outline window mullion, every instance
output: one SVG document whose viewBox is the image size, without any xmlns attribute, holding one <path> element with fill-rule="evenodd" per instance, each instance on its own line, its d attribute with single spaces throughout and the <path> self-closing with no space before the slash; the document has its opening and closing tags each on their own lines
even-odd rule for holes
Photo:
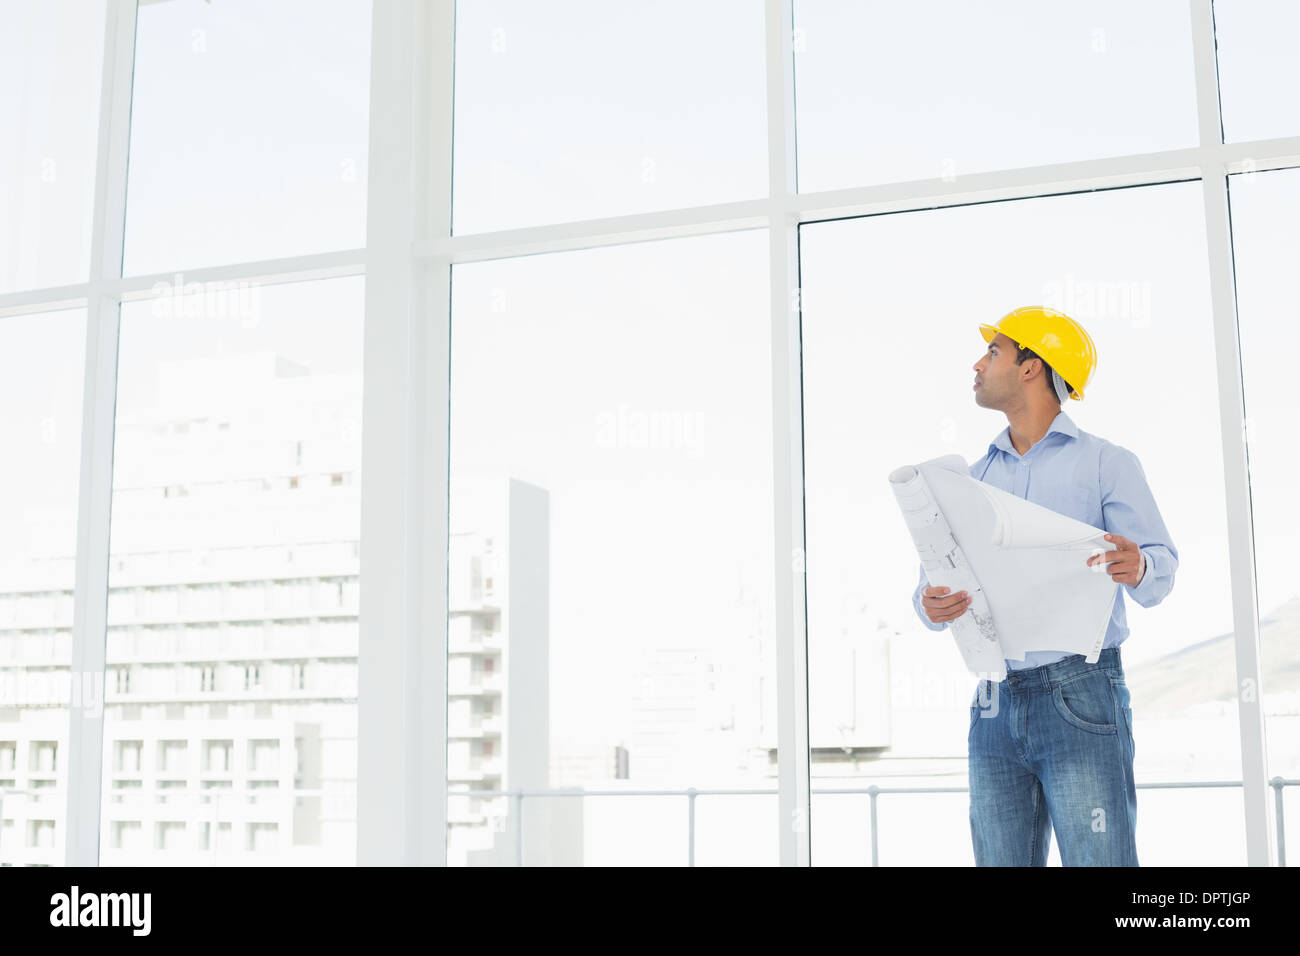
<svg viewBox="0 0 1300 956">
<path fill-rule="evenodd" d="M 117 390 L 117 355 L 120 302 L 104 285 L 120 278 L 125 217 L 126 179 L 137 0 L 109 0 L 106 17 L 87 314 L 70 679 L 71 689 L 67 767 L 67 803 L 64 848 L 66 863 L 75 866 L 98 866 L 101 809 L 107 606 L 115 401 Z"/>
<path fill-rule="evenodd" d="M 766 41 L 769 181 L 769 264 L 773 414 L 774 572 L 779 830 L 780 863 L 784 866 L 807 866 L 810 862 L 810 765 L 807 680 L 807 635 L 802 554 L 804 547 L 804 493 L 798 251 L 798 222 L 790 213 L 797 187 L 795 166 L 793 0 L 768 0 L 766 7 Z"/>
<path fill-rule="evenodd" d="M 1226 517 L 1230 566 L 1247 854 L 1247 865 L 1268 866 L 1272 857 L 1262 695 L 1256 580 L 1241 358 L 1237 318 L 1227 175 L 1222 148 L 1222 128 L 1211 0 L 1190 0 L 1201 147 L 1203 192 L 1222 437 Z"/>
</svg>

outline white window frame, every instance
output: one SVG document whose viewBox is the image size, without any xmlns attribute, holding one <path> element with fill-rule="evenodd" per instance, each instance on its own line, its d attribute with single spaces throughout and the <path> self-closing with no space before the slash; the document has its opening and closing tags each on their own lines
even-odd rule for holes
<svg viewBox="0 0 1300 956">
<path fill-rule="evenodd" d="M 802 194 L 795 192 L 793 0 L 765 0 L 769 193 L 754 200 L 460 236 L 451 235 L 454 0 L 374 0 L 366 248 L 189 270 L 187 281 L 254 279 L 273 282 L 366 275 L 358 742 L 357 859 L 360 865 L 446 864 L 446 619 L 450 284 L 454 264 L 746 229 L 769 230 L 775 517 L 774 565 L 779 745 L 780 863 L 810 864 L 807 644 L 804 577 L 792 570 L 804 541 L 798 227 L 811 221 L 1193 179 L 1202 181 L 1217 369 L 1238 687 L 1255 691 L 1238 695 L 1247 863 L 1271 866 L 1274 836 L 1269 806 L 1244 398 L 1228 208 L 1228 174 L 1300 166 L 1300 136 L 1223 144 L 1211 0 L 1189 0 L 1200 142 L 1195 148 Z M 0 295 L 0 316 L 85 307 L 87 315 L 71 673 L 73 680 L 103 679 L 120 304 L 145 298 L 171 274 L 121 277 L 136 0 L 108 0 L 93 211 L 90 272 L 86 283 Z M 65 859 L 69 865 L 98 865 L 102 778 L 103 715 L 75 708 L 70 711 Z"/>
</svg>

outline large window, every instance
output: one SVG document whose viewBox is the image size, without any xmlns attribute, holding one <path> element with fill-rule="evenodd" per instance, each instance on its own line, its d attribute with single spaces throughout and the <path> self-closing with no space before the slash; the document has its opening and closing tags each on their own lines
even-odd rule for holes
<svg viewBox="0 0 1300 956">
<path fill-rule="evenodd" d="M 775 739 L 771 589 L 770 350 L 765 319 L 766 233 L 752 231 L 462 266 L 454 270 L 448 691 L 449 861 L 457 864 L 514 863 L 518 839 L 524 864 L 685 864 L 691 851 L 688 820 L 698 815 L 697 863 L 777 863 L 775 795 L 686 795 L 687 788 L 771 788 Z M 505 796 L 474 798 L 474 791 L 533 790 L 577 789 L 577 795 L 525 798 L 521 826 Z M 608 793 L 661 790 L 662 796 Z"/>
<path fill-rule="evenodd" d="M 977 3 L 949 0 L 914 3 L 799 0 L 794 4 L 800 191 L 815 191 L 909 180 L 954 180 L 972 173 L 1195 146 L 1196 122 L 1190 27 L 1186 1 L 1047 3 L 1030 0 Z"/>
<path fill-rule="evenodd" d="M 252 285 L 187 296 L 170 291 L 124 307 L 120 348 L 108 610 L 102 859 L 106 864 L 343 863 L 355 858 L 356 673 L 359 555 L 361 279 L 351 278 L 262 287 Z"/>
<path fill-rule="evenodd" d="M 1293 436 L 1297 404 L 1292 391 L 1292 361 L 1300 347 L 1299 310 L 1293 300 L 1294 266 L 1300 254 L 1300 169 L 1238 175 L 1230 179 L 1243 370 L 1246 389 L 1245 433 L 1249 444 L 1251 498 L 1263 681 L 1263 700 L 1270 778 L 1296 779 L 1300 774 L 1300 720 L 1295 703 L 1300 696 L 1300 679 L 1295 665 L 1300 625 L 1300 584 L 1296 581 L 1294 556 L 1300 544 L 1300 503 L 1295 494 L 1297 460 Z M 1223 640 L 1212 665 L 1224 696 L 1232 670 L 1232 645 Z M 1284 793 L 1288 813 L 1300 813 L 1300 792 L 1289 786 Z M 1290 848 L 1298 846 L 1294 828 L 1290 829 Z"/>
<path fill-rule="evenodd" d="M 58 864 L 62 859 L 64 834 L 62 824 L 68 769 L 68 703 L 74 702 L 92 712 L 103 705 L 103 688 L 95 679 L 77 683 L 75 701 L 69 675 L 75 555 L 85 313 L 75 310 L 0 319 L 0 444 L 10 465 L 0 470 L 0 809 L 0 864 Z"/>
<path fill-rule="evenodd" d="M 454 232 L 469 233 L 757 198 L 767 192 L 762 6 L 747 0 L 610 3 L 599 0 L 558 0 L 541 4 L 527 0 L 480 0 L 456 5 Z"/>
<path fill-rule="evenodd" d="M 1183 183 L 813 224 L 801 229 L 804 326 L 811 741 L 815 788 L 966 786 L 967 705 L 974 686 L 948 633 L 925 630 L 910 603 L 917 580 L 916 555 L 885 476 L 896 467 L 953 452 L 976 461 L 1008 421 L 971 400 L 972 367 L 986 349 L 977 327 L 1027 303 L 1055 306 L 1086 325 L 1100 357 L 1085 400 L 1063 408 L 1079 428 L 1137 453 L 1182 561 L 1170 597 L 1150 610 L 1124 598 L 1129 635 L 1121 648 L 1132 700 L 1139 781 L 1222 781 L 1241 772 L 1232 686 L 1206 683 L 1219 669 L 1203 661 L 1189 672 L 1185 660 L 1203 654 L 1207 642 L 1231 647 L 1231 604 L 1224 513 L 1204 506 L 1224 497 L 1216 390 L 1178 384 L 1214 381 L 1215 367 L 1199 184 Z M 1244 863 L 1239 794 L 1219 788 L 1142 790 L 1138 810 L 1139 858 L 1164 863 Z M 880 863 L 952 865 L 971 862 L 965 793 L 879 796 Z M 814 800 L 814 863 L 861 863 L 871 852 L 856 822 L 866 817 L 865 797 L 828 794 Z M 1132 414 L 1152 391 L 1177 390 L 1181 441 L 1172 444 L 1164 416 Z M 1184 838 L 1193 821 L 1200 821 L 1195 846 Z M 845 662 L 865 657 L 870 665 L 858 672 Z"/>
<path fill-rule="evenodd" d="M 1264 863 L 1278 807 L 1300 821 L 1292 675 L 1298 513 L 1290 481 L 1298 187 L 1294 5 L 1278 0 L 1035 2 L 646 1 L 52 0 L 0 8 L 0 453 L 0 556 L 0 864 L 865 864 L 969 863 L 964 727 L 972 686 L 948 635 L 924 629 L 909 604 L 917 565 L 885 476 L 902 462 L 981 454 L 1004 423 L 972 404 L 966 379 L 983 346 L 974 328 L 1026 303 L 1058 306 L 1092 330 L 1102 361 L 1075 424 L 1136 453 L 1181 555 L 1175 590 L 1156 608 L 1125 604 L 1143 863 Z M 1263 667 L 1246 676 L 1235 665 L 1257 602 Z M 1256 710 L 1237 693 L 1242 676 L 1261 680 L 1267 767 L 1258 759 Z"/>
<path fill-rule="evenodd" d="M 370 3 L 363 0 L 264 2 L 236 0 L 213 4 L 197 0 L 168 0 L 139 7 L 134 74 L 124 268 L 128 275 L 358 248 L 364 245 Z"/>
<path fill-rule="evenodd" d="M 1222 121 L 1225 141 L 1236 142 L 1300 135 L 1300 108 L 1292 94 L 1300 80 L 1300 66 L 1295 58 L 1294 40 L 1300 28 L 1300 7 L 1289 0 L 1215 0 L 1213 5 L 1216 46 L 1221 85 Z"/>
<path fill-rule="evenodd" d="M 104 35 L 104 4 L 74 0 L 53 0 L 43 3 L 8 2 L 0 6 L 0 85 L 5 91 L 0 108 L 0 293 L 84 282 L 89 266 L 92 201 L 96 158 L 95 149 Z"/>
<path fill-rule="evenodd" d="M 363 258 L 345 253 L 365 246 L 371 9 L 367 3 L 79 2 L 0 6 L 0 75 L 8 92 L 0 111 L 0 444 L 5 456 L 0 538 L 0 864 L 350 863 L 355 860 Z M 70 794 L 102 766 L 99 834 Z M 72 722 L 103 715 L 102 751 L 70 750 Z M 132 274 L 169 270 L 164 281 L 121 282 L 122 264 Z M 247 264 L 219 275 L 194 273 L 232 263 Z M 291 268 L 264 263 L 294 256 Z"/>
</svg>

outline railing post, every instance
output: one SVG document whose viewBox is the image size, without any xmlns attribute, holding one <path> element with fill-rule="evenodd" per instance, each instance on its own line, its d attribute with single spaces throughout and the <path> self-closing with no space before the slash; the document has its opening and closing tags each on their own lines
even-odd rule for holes
<svg viewBox="0 0 1300 956">
<path fill-rule="evenodd" d="M 873 784 L 868 789 L 870 801 L 870 825 L 871 847 L 871 867 L 878 867 L 878 840 L 877 817 L 877 800 L 879 792 L 879 787 Z"/>
<path fill-rule="evenodd" d="M 523 836 L 523 824 L 522 807 L 524 796 L 523 791 L 518 791 L 513 795 L 514 805 L 515 827 L 514 832 L 515 854 L 515 864 L 518 868 L 523 866 L 522 848 Z"/>
<path fill-rule="evenodd" d="M 217 864 L 218 856 L 219 826 L 220 820 L 219 803 L 221 794 L 219 788 L 214 787 L 210 792 L 212 796 L 212 818 L 210 838 L 213 866 Z M 232 823 L 232 843 L 234 836 L 234 829 Z"/>
<path fill-rule="evenodd" d="M 686 792 L 688 799 L 688 866 L 695 867 L 695 819 L 697 790 L 689 787 Z"/>
<path fill-rule="evenodd" d="M 1277 866 L 1286 867 L 1284 816 L 1284 792 L 1285 782 L 1282 777 L 1278 776 L 1273 778 L 1270 782 L 1274 789 L 1275 797 L 1275 805 L 1277 852 Z"/>
</svg>

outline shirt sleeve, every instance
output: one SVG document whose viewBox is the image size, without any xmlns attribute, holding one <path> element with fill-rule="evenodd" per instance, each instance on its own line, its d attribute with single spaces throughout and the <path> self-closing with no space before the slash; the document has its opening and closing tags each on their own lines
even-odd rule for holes
<svg viewBox="0 0 1300 956">
<path fill-rule="evenodd" d="M 1132 451 L 1111 444 L 1103 453 L 1101 461 L 1101 477 L 1103 524 L 1106 531 L 1120 535 L 1137 543 L 1146 562 L 1146 569 L 1137 586 L 1127 585 L 1129 597 L 1142 607 L 1152 607 L 1161 602 L 1172 589 L 1176 570 L 1179 563 L 1178 552 L 1159 511 L 1139 460 Z"/>
</svg>

